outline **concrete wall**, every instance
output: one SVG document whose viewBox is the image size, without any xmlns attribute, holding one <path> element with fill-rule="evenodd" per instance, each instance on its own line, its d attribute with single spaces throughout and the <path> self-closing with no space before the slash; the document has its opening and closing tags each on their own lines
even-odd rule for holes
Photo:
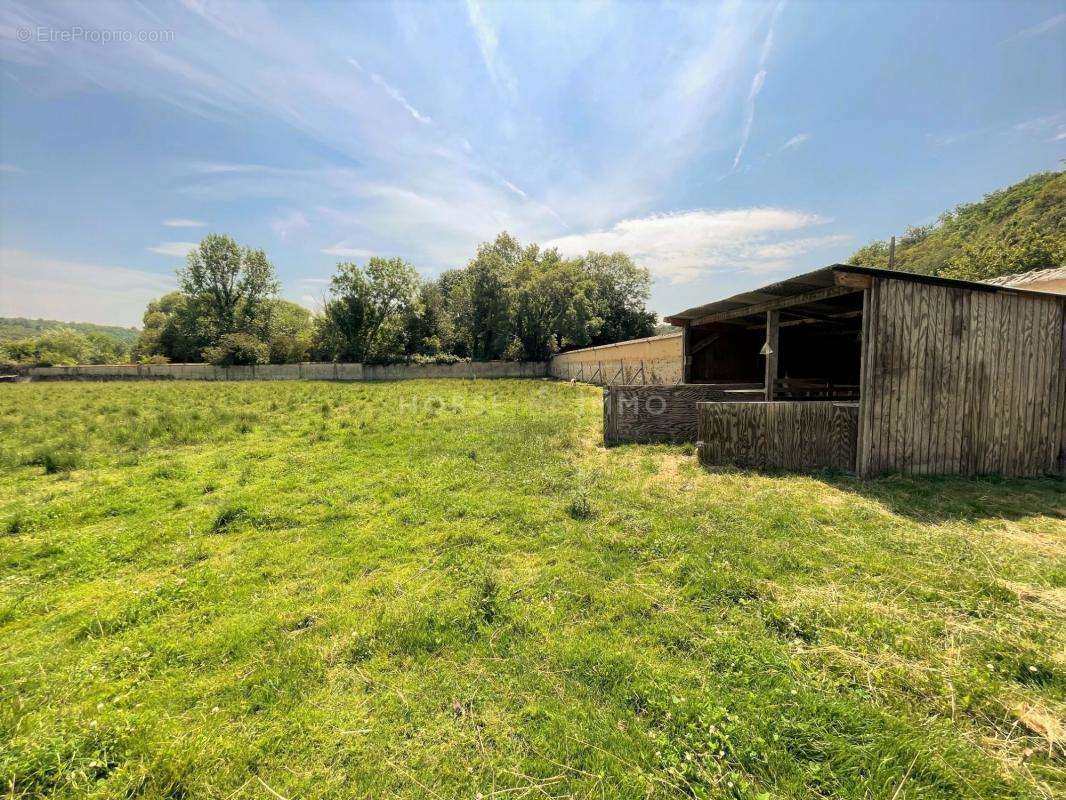
<svg viewBox="0 0 1066 800">
<path fill-rule="evenodd" d="M 313 363 L 274 365 L 218 367 L 207 364 L 123 365 L 87 365 L 33 368 L 29 371 L 31 380 L 321 380 L 357 381 L 362 380 L 396 380 L 426 378 L 520 378 L 545 377 L 548 373 L 547 362 L 464 362 L 448 365 L 425 365 L 405 364 L 374 366 L 351 363 Z"/>
<path fill-rule="evenodd" d="M 680 332 L 665 335 L 616 343 L 566 352 L 555 356 L 550 363 L 550 374 L 554 377 L 566 380 L 572 379 L 600 385 L 668 385 L 680 383 L 682 379 L 682 337 Z"/>
<path fill-rule="evenodd" d="M 460 362 L 453 364 L 420 364 L 363 365 L 363 380 L 397 380 L 421 378 L 480 378 L 484 379 L 497 378 L 525 378 L 546 377 L 548 373 L 548 362 L 527 362 L 490 361 L 486 362 Z"/>
</svg>

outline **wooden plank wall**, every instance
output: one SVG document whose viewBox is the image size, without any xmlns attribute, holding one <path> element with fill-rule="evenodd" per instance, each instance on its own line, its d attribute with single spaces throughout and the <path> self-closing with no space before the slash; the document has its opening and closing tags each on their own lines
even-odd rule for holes
<svg viewBox="0 0 1066 800">
<path fill-rule="evenodd" d="M 754 391 L 741 395 L 728 391 L 724 385 L 679 384 L 671 386 L 609 386 L 604 388 L 603 397 L 604 420 L 603 425 L 605 446 L 629 443 L 683 443 L 697 441 L 697 403 L 712 400 L 736 400 L 749 397 L 752 402 L 761 402 L 764 396 L 759 384 L 736 384 L 735 387 L 755 387 Z"/>
<path fill-rule="evenodd" d="M 706 466 L 733 465 L 743 467 L 801 470 L 828 468 L 850 471 L 854 469 L 858 423 L 858 405 L 854 403 L 776 401 L 760 403 L 708 402 L 698 404 L 698 458 Z"/>
<path fill-rule="evenodd" d="M 1005 292 L 988 292 L 877 278 L 869 291 L 864 333 L 858 472 L 865 477 L 884 473 L 1031 476 L 1062 473 L 1066 424 L 1066 298 L 1052 295 L 1041 297 Z"/>
</svg>

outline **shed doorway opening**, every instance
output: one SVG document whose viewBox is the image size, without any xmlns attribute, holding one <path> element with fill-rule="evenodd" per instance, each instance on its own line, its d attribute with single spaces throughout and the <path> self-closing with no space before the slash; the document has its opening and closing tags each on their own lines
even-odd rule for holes
<svg viewBox="0 0 1066 800">
<path fill-rule="evenodd" d="M 749 393 L 761 391 L 767 400 L 859 400 L 863 319 L 863 293 L 854 291 L 828 298 L 746 315 L 734 313 L 728 318 L 689 326 L 686 354 L 690 357 L 687 382 L 727 386 Z"/>
</svg>

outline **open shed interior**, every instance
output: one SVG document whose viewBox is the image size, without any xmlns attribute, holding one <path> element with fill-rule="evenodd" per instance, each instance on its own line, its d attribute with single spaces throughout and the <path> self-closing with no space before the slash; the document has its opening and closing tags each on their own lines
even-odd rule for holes
<svg viewBox="0 0 1066 800">
<path fill-rule="evenodd" d="M 689 325 L 687 353 L 690 357 L 688 383 L 723 385 L 741 391 L 765 390 L 767 379 L 773 382 L 772 398 L 782 400 L 857 400 L 859 396 L 863 302 L 861 290 L 745 315 L 730 312 L 722 319 Z"/>
</svg>

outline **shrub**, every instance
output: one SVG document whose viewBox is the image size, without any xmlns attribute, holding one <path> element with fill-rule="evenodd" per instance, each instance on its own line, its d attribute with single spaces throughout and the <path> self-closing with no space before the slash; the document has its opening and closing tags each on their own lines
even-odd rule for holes
<svg viewBox="0 0 1066 800">
<path fill-rule="evenodd" d="M 56 474 L 62 472 L 67 472 L 77 468 L 81 462 L 80 455 L 75 450 L 68 448 L 63 449 L 49 447 L 45 447 L 37 450 L 25 463 L 29 465 L 42 466 L 46 474 Z"/>
<path fill-rule="evenodd" d="M 227 506 L 219 511 L 211 527 L 212 532 L 220 533 L 241 522 L 249 519 L 251 515 L 247 508 L 240 506 Z"/>
<path fill-rule="evenodd" d="M 568 512 L 571 517 L 576 520 L 587 520 L 591 518 L 594 512 L 589 497 L 583 492 L 578 492 L 572 498 L 569 504 Z"/>
<path fill-rule="evenodd" d="M 249 334 L 235 333 L 222 336 L 218 344 L 214 346 L 206 348 L 203 352 L 205 359 L 212 364 L 218 366 L 254 365 L 267 363 L 269 358 L 269 347 L 265 342 Z"/>
<path fill-rule="evenodd" d="M 470 358 L 465 358 L 449 353 L 440 353 L 432 355 L 415 354 L 408 356 L 380 355 L 368 358 L 364 363 L 371 365 L 386 365 L 399 364 L 422 365 L 448 365 L 463 362 L 469 362 Z"/>
</svg>

